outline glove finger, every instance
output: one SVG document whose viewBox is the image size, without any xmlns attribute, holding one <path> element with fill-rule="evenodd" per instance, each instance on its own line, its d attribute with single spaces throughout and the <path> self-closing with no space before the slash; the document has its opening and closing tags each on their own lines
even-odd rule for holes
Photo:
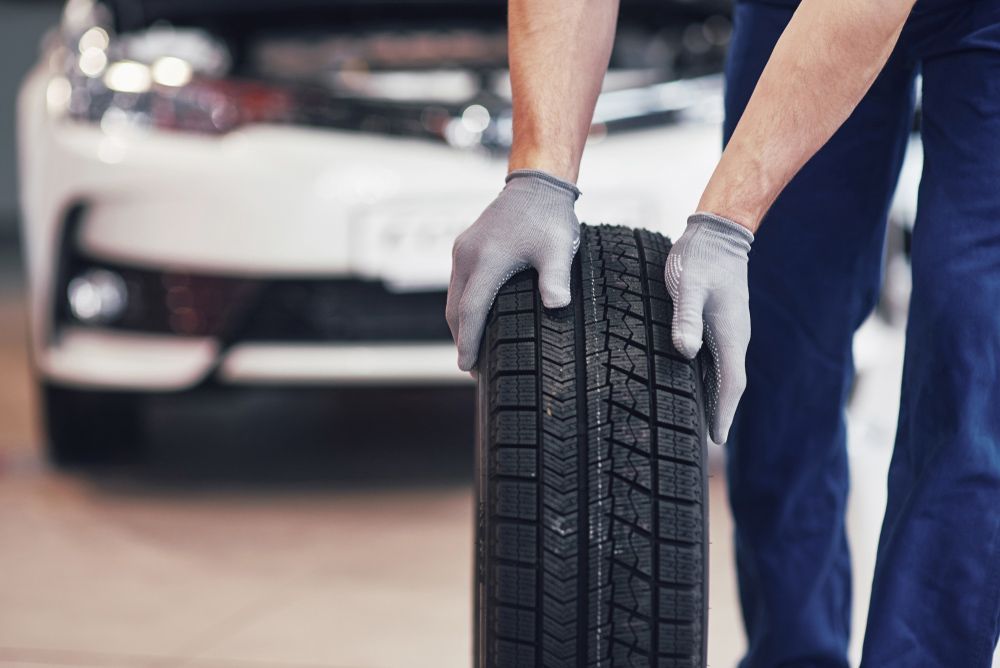
<svg viewBox="0 0 1000 668">
<path fill-rule="evenodd" d="M 678 296 L 674 298 L 672 323 L 671 330 L 672 343 L 679 353 L 689 359 L 693 359 L 701 349 L 704 330 L 703 318 L 704 302 L 704 297 L 701 291 L 693 290 L 679 291 Z"/>
<path fill-rule="evenodd" d="M 446 319 L 454 341 L 457 343 L 458 339 L 460 323 L 459 312 L 459 308 L 465 290 L 466 280 L 466 276 L 465 272 L 459 269 L 459 265 L 456 262 L 453 266 L 448 288 L 445 313 Z"/>
<path fill-rule="evenodd" d="M 567 259 L 551 260 L 537 267 L 539 276 L 538 281 L 538 286 L 542 302 L 545 307 L 550 309 L 561 308 L 571 304 L 571 274 L 573 255 L 571 253 Z"/>
<path fill-rule="evenodd" d="M 734 416 L 747 383 L 745 364 L 747 342 L 729 340 L 720 342 L 714 326 L 709 325 L 706 329 L 706 340 L 715 362 L 715 391 L 716 395 L 714 412 L 711 418 L 710 429 L 712 440 L 719 444 L 724 444 L 727 440 Z"/>
<path fill-rule="evenodd" d="M 705 404 L 704 409 L 706 418 L 708 419 L 710 429 L 717 413 L 720 383 L 719 372 L 719 367 L 715 355 L 710 353 L 701 357 L 703 369 L 703 374 L 705 394 Z M 710 352 L 714 344 L 714 336 L 710 343 L 705 346 Z M 706 333 L 706 341 L 712 335 Z"/>
<path fill-rule="evenodd" d="M 481 339 L 486 319 L 495 296 L 502 284 L 504 277 L 492 271 L 482 269 L 472 274 L 466 283 L 458 308 L 458 334 L 457 339 L 459 368 L 464 371 L 471 371 L 477 360 Z"/>
<path fill-rule="evenodd" d="M 459 310 L 469 276 L 474 272 L 477 263 L 475 257 L 469 257 L 468 253 L 463 251 L 462 240 L 466 233 L 462 233 L 455 241 L 452 250 L 452 267 L 447 295 L 445 316 L 453 339 L 457 345 L 459 335 L 460 319 Z"/>
</svg>

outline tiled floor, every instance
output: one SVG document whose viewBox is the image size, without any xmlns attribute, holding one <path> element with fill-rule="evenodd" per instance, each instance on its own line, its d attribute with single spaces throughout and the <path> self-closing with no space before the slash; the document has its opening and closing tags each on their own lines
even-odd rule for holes
<svg viewBox="0 0 1000 668">
<path fill-rule="evenodd" d="M 254 491 L 251 483 L 224 478 L 217 486 L 201 478 L 193 485 L 176 478 L 143 483 L 117 478 L 66 476 L 50 473 L 28 452 L 7 450 L 0 501 L 0 665 L 187 666 L 469 666 L 471 555 L 471 489 L 463 483 L 399 489 L 336 488 L 318 490 L 313 479 L 302 489 L 290 484 Z M 713 665 L 729 665 L 742 643 L 737 627 L 724 536 L 729 531 L 723 503 L 715 501 L 713 530 L 723 547 L 713 552 Z"/>
<path fill-rule="evenodd" d="M 466 665 L 468 653 L 469 493 L 464 489 L 404 493 L 293 495 L 281 498 L 210 494 L 198 498 L 106 492 L 78 480 L 20 475 L 0 490 L 0 542 L 3 546 L 3 576 L 0 580 L 0 660 L 76 665 L 178 666 L 199 665 L 351 666 Z"/>
<path fill-rule="evenodd" d="M 33 427 L 34 410 L 23 340 L 24 324 L 15 289 L 0 297 L 0 666 L 204 667 L 458 667 L 469 666 L 472 550 L 469 396 L 436 400 L 410 395 L 354 398 L 253 396 L 185 406 L 167 401 L 152 413 L 157 432 L 169 432 L 179 412 L 188 411 L 188 430 L 175 430 L 154 444 L 150 465 L 121 472 L 84 476 L 57 475 L 43 465 Z M 854 482 L 850 521 L 858 578 L 856 628 L 860 628 L 878 528 L 887 446 L 892 434 L 883 399 L 898 370 L 891 361 L 858 384 L 863 406 L 851 412 Z M 710 665 L 733 666 L 744 644 L 736 604 L 728 513 L 721 477 L 712 481 Z M 409 413 L 395 419 L 386 406 L 410 406 Z M 898 334 L 889 331 L 882 344 L 899 349 Z"/>
<path fill-rule="evenodd" d="M 468 666 L 471 556 L 471 492 L 466 486 L 394 491 L 264 492 L 118 489 L 90 479 L 52 475 L 23 459 L 7 470 L 0 489 L 0 663 L 19 661 L 32 664 L 123 666 Z M 717 548 L 713 554 L 713 665 L 730 665 L 742 642 L 735 625 L 728 551 Z M 728 533 L 723 504 L 716 501 L 713 534 Z"/>
</svg>

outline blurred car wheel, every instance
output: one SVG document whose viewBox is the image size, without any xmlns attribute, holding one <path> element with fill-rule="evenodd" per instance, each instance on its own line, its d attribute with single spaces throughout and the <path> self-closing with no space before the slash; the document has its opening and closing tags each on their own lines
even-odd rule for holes
<svg viewBox="0 0 1000 668">
<path fill-rule="evenodd" d="M 705 666 L 707 617 L 707 448 L 702 359 L 689 363 L 673 349 L 670 332 L 672 310 L 662 278 L 669 241 L 660 235 L 618 227 L 585 227 L 574 270 L 573 303 L 554 312 L 541 307 L 534 270 L 517 274 L 498 293 L 479 356 L 476 661 L 479 667 L 509 666 L 664 665 Z"/>
<path fill-rule="evenodd" d="M 120 463 L 137 458 L 141 453 L 144 440 L 142 396 L 134 393 L 73 389 L 45 383 L 41 388 L 42 412 L 47 440 L 47 452 L 50 462 L 61 468 Z"/>
</svg>

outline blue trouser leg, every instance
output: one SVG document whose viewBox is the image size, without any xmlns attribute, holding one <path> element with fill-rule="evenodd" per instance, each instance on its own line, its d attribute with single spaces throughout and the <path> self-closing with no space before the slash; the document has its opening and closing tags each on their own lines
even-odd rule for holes
<svg viewBox="0 0 1000 668">
<path fill-rule="evenodd" d="M 728 470 L 741 600 L 749 645 L 742 667 L 846 667 L 851 601 L 851 572 L 843 520 L 848 481 L 843 412 L 853 373 L 851 342 L 853 333 L 873 307 L 878 293 L 887 211 L 900 166 L 912 115 L 913 69 L 895 55 L 856 112 L 781 194 L 762 225 L 750 255 L 749 277 L 752 336 L 747 357 L 748 385 L 730 437 Z M 774 44 L 792 14 L 792 8 L 739 2 L 735 9 L 735 29 L 727 67 L 726 136 L 731 134 Z"/>
<path fill-rule="evenodd" d="M 939 44 L 945 51 L 923 56 L 923 138 L 925 157 L 912 250 L 914 285 L 909 315 L 898 433 L 889 475 L 888 504 L 882 529 L 862 664 L 872 668 L 989 668 L 1000 628 L 1000 2 L 973 4 L 946 23 L 937 20 L 927 28 L 930 35 L 949 23 L 966 26 L 957 43 Z"/>
</svg>

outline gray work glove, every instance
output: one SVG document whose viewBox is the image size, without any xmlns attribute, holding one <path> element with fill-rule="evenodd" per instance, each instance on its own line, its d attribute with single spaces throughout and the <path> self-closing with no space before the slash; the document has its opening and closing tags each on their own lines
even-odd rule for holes
<svg viewBox="0 0 1000 668">
<path fill-rule="evenodd" d="M 707 403 L 712 441 L 721 444 L 726 441 L 741 396 L 746 386 L 745 358 L 750 336 L 750 323 L 747 275 L 748 254 L 754 237 L 748 229 L 723 217 L 700 212 L 689 217 L 686 230 L 673 246 L 668 256 L 665 271 L 666 286 L 674 305 L 672 340 L 676 349 L 687 358 L 693 359 L 700 349 L 704 338 L 711 355 Z"/>
<path fill-rule="evenodd" d="M 464 371 L 470 371 L 475 366 L 486 317 L 499 288 L 515 273 L 528 267 L 534 267 L 539 275 L 539 290 L 543 304 L 547 309 L 567 306 L 571 301 L 570 282 L 572 261 L 579 244 L 580 225 L 574 211 L 574 204 L 580 193 L 575 186 L 545 172 L 537 170 L 515 170 L 508 175 L 505 188 L 470 227 L 457 237 L 453 249 L 453 263 L 446 308 L 446 318 L 458 348 L 458 366 Z"/>
</svg>

